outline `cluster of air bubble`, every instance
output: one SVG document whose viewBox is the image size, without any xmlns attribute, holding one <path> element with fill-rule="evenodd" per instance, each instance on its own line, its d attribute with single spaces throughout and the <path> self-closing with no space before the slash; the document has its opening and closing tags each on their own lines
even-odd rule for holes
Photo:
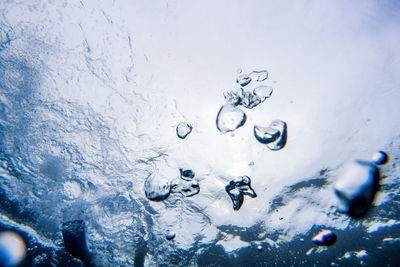
<svg viewBox="0 0 400 267">
<path fill-rule="evenodd" d="M 257 196 L 254 190 L 252 189 L 251 184 L 251 179 L 247 176 L 239 176 L 230 181 L 228 185 L 226 185 L 225 189 L 232 201 L 233 205 L 233 209 L 237 211 L 238 210 L 240 209 L 243 203 L 244 199 L 244 195 L 247 195 L 253 198 L 257 197 Z"/>
<path fill-rule="evenodd" d="M 241 74 L 237 77 L 236 82 L 241 86 L 238 90 L 226 91 L 223 93 L 225 100 L 227 103 L 220 108 L 216 120 L 217 128 L 223 133 L 231 132 L 244 125 L 246 119 L 246 115 L 238 106 L 242 106 L 248 109 L 251 109 L 264 102 L 268 98 L 270 97 L 273 91 L 272 87 L 264 85 L 259 85 L 254 88 L 252 92 L 243 90 L 243 87 L 249 85 L 252 81 L 257 82 L 262 82 L 268 78 L 268 73 L 265 69 L 260 71 L 252 71 L 249 75 Z"/>
<path fill-rule="evenodd" d="M 263 102 L 270 97 L 273 91 L 272 87 L 264 85 L 260 85 L 254 88 L 252 92 L 248 91 L 244 91 L 243 87 L 249 85 L 251 81 L 260 82 L 266 80 L 268 77 L 268 73 L 265 69 L 261 71 L 253 71 L 248 75 L 242 74 L 237 77 L 236 82 L 241 86 L 239 89 L 231 91 L 225 91 L 223 94 L 226 102 L 236 106 L 241 105 L 248 109 L 252 109 Z"/>
<path fill-rule="evenodd" d="M 171 184 L 168 179 L 158 174 L 152 174 L 146 179 L 144 188 L 146 197 L 150 200 L 155 201 L 162 201 L 168 198 L 171 193 L 179 193 L 186 197 L 190 197 L 195 195 L 199 193 L 200 189 L 199 183 L 194 179 L 194 172 L 191 170 L 186 170 L 180 169 L 180 178 L 175 182 Z"/>
<path fill-rule="evenodd" d="M 287 137 L 287 127 L 285 122 L 280 120 L 273 120 L 268 127 L 264 127 L 256 125 L 254 127 L 254 135 L 257 140 L 262 144 L 266 144 L 268 148 L 274 151 L 282 149 L 285 146 Z"/>
</svg>

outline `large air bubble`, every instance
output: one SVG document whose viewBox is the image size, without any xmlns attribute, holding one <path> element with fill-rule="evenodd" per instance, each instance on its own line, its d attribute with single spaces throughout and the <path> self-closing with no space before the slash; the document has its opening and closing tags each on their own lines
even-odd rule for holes
<svg viewBox="0 0 400 267">
<path fill-rule="evenodd" d="M 231 132 L 242 126 L 245 123 L 246 119 L 246 115 L 242 110 L 231 104 L 224 104 L 220 109 L 217 116 L 216 123 L 218 130 L 223 133 Z"/>
</svg>

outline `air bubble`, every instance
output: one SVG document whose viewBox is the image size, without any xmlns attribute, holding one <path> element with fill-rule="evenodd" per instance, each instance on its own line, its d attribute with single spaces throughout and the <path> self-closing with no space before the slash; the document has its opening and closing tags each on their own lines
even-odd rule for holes
<svg viewBox="0 0 400 267">
<path fill-rule="evenodd" d="M 169 181 L 165 178 L 159 175 L 153 174 L 146 179 L 144 187 L 145 189 L 145 194 L 148 199 L 154 201 L 162 201 L 169 197 L 171 191 L 171 187 Z"/>
<path fill-rule="evenodd" d="M 220 109 L 217 116 L 216 123 L 218 130 L 223 133 L 231 132 L 245 124 L 246 119 L 246 115 L 242 110 L 231 104 L 224 104 Z"/>
<path fill-rule="evenodd" d="M 386 164 L 389 160 L 389 156 L 385 152 L 381 151 L 377 151 L 372 155 L 372 159 L 375 164 L 380 165 Z"/>
<path fill-rule="evenodd" d="M 174 239 L 176 235 L 174 231 L 170 230 L 168 230 L 165 237 L 168 241 L 170 241 Z"/>
<path fill-rule="evenodd" d="M 261 252 L 262 250 L 263 252 L 263 247 L 260 245 L 258 245 L 257 248 L 257 250 Z"/>
<path fill-rule="evenodd" d="M 253 94 L 259 97 L 263 103 L 267 98 L 269 98 L 270 97 L 273 91 L 272 87 L 268 86 L 258 86 L 253 90 Z"/>
<path fill-rule="evenodd" d="M 244 74 L 242 74 L 238 76 L 236 81 L 240 86 L 244 86 L 248 85 L 251 81 L 252 79 L 248 76 Z"/>
<path fill-rule="evenodd" d="M 256 95 L 255 95 L 248 91 L 247 90 L 244 94 L 244 95 L 241 100 L 241 105 L 248 109 L 251 109 L 255 107 L 261 103 L 262 103 L 261 98 Z"/>
<path fill-rule="evenodd" d="M 275 120 L 267 127 L 263 127 L 255 125 L 254 128 L 254 134 L 257 140 L 262 143 L 267 145 L 268 148 L 274 151 L 282 149 L 285 146 L 287 138 L 287 128 L 286 123 L 280 120 Z"/>
<path fill-rule="evenodd" d="M 243 93 L 243 88 L 240 88 L 234 91 L 226 91 L 223 93 L 225 100 L 228 104 L 231 104 L 236 106 L 241 104 L 242 99 L 244 92 Z"/>
<path fill-rule="evenodd" d="M 171 188 L 171 192 L 174 193 L 179 193 L 186 197 L 190 197 L 195 195 L 199 193 L 200 189 L 199 183 L 198 182 L 194 180 L 190 181 L 183 180 L 178 183 L 172 186 Z"/>
<path fill-rule="evenodd" d="M 180 122 L 176 128 L 176 132 L 178 137 L 182 139 L 186 138 L 186 136 L 190 134 L 192 130 L 192 128 L 191 124 L 185 122 Z"/>
<path fill-rule="evenodd" d="M 251 187 L 251 179 L 247 176 L 239 176 L 232 180 L 225 188 L 226 191 L 230 197 L 232 201 L 234 210 L 239 210 L 241 207 L 243 203 L 244 199 L 244 195 L 247 195 L 253 198 L 257 197 L 256 193 L 255 192 Z"/>
<path fill-rule="evenodd" d="M 267 79 L 268 77 L 268 72 L 266 70 L 263 70 L 259 71 L 252 71 L 249 75 L 250 78 L 254 81 L 263 81 Z"/>
<path fill-rule="evenodd" d="M 186 170 L 180 169 L 180 177 L 184 180 L 189 181 L 193 179 L 195 175 L 194 171 L 190 170 Z"/>
<path fill-rule="evenodd" d="M 263 127 L 255 125 L 254 128 L 254 135 L 259 142 L 265 144 L 270 143 L 276 140 L 280 135 L 280 131 L 277 129 L 276 129 L 269 127 Z"/>
<path fill-rule="evenodd" d="M 346 165 L 342 174 L 336 182 L 334 186 L 335 193 L 339 201 L 339 205 L 338 209 L 342 212 L 344 212 L 353 217 L 360 217 L 364 215 L 370 207 L 375 195 L 379 188 L 379 171 L 375 164 L 359 160 L 355 160 Z"/>
<path fill-rule="evenodd" d="M 333 245 L 336 241 L 336 236 L 332 231 L 328 230 L 321 230 L 318 234 L 313 237 L 312 240 L 316 245 L 325 246 L 329 246 Z"/>
<path fill-rule="evenodd" d="M 5 231 L 0 233 L 0 266 L 9 266 L 9 267 L 18 265 L 22 262 L 26 255 L 26 246 L 24 241 L 20 235 L 11 231 Z"/>
</svg>

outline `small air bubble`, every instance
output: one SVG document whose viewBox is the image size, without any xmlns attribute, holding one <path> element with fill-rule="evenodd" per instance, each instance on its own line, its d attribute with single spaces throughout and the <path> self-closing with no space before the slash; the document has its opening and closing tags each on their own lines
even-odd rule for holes
<svg viewBox="0 0 400 267">
<path fill-rule="evenodd" d="M 191 133 L 192 129 L 192 128 L 191 124 L 185 122 L 180 122 L 176 128 L 176 132 L 178 137 L 182 139 L 186 138 L 186 136 L 187 136 Z"/>
<path fill-rule="evenodd" d="M 263 70 L 259 71 L 252 71 L 249 75 L 250 78 L 255 81 L 263 81 L 267 79 L 268 77 L 268 72 L 266 70 Z"/>
</svg>

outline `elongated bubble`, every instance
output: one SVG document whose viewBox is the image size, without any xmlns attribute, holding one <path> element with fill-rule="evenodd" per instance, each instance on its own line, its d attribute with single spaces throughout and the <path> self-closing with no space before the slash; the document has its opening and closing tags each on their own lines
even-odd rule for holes
<svg viewBox="0 0 400 267">
<path fill-rule="evenodd" d="M 154 201 L 162 201 L 166 199 L 170 195 L 171 189 L 170 182 L 165 178 L 157 174 L 152 174 L 146 179 L 144 187 L 145 191 L 145 194 L 148 199 Z"/>
<path fill-rule="evenodd" d="M 315 244 L 322 246 L 328 246 L 333 245 L 336 241 L 336 236 L 332 231 L 328 230 L 321 230 L 318 234 L 313 237 L 312 240 Z"/>
<path fill-rule="evenodd" d="M 190 197 L 195 195 L 199 193 L 200 189 L 199 183 L 198 182 L 194 180 L 188 181 L 184 180 L 180 180 L 180 182 L 176 184 L 171 187 L 171 193 L 179 193 L 186 197 Z"/>
<path fill-rule="evenodd" d="M 185 122 L 180 122 L 176 128 L 176 132 L 178 137 L 182 139 L 186 138 L 186 136 L 190 134 L 192 130 L 192 128 L 191 124 Z"/>
<path fill-rule="evenodd" d="M 242 126 L 245 122 L 246 120 L 246 116 L 244 112 L 242 110 L 231 104 L 224 104 L 220 109 L 217 116 L 216 123 L 218 130 L 223 133 L 231 132 Z"/>
<path fill-rule="evenodd" d="M 371 205 L 375 195 L 379 188 L 379 171 L 375 164 L 358 160 L 354 160 L 346 166 L 341 176 L 339 177 L 334 186 L 335 193 L 339 201 L 339 210 L 346 213 L 351 216 L 356 217 L 361 217 L 367 212 Z"/>
<path fill-rule="evenodd" d="M 226 191 L 230 197 L 232 201 L 234 210 L 239 210 L 241 207 L 243 203 L 244 199 L 244 195 L 247 195 L 253 198 L 257 197 L 256 193 L 255 192 L 251 187 L 251 179 L 247 176 L 239 176 L 230 181 L 230 182 L 225 188 Z"/>
<path fill-rule="evenodd" d="M 268 72 L 266 70 L 263 70 L 259 71 L 252 71 L 249 75 L 250 78 L 254 81 L 263 81 L 267 79 L 268 77 Z"/>
</svg>

